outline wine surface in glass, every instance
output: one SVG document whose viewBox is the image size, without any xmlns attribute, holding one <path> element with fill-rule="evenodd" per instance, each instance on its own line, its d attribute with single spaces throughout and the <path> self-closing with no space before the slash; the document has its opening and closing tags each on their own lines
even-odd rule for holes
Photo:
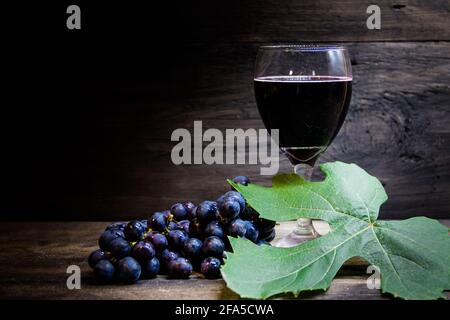
<svg viewBox="0 0 450 320">
<path fill-rule="evenodd" d="M 313 165 L 318 157 L 332 141 L 337 134 L 345 118 L 351 98 L 352 77 L 312 76 L 270 76 L 254 78 L 255 95 L 259 112 L 267 129 L 279 129 L 279 138 L 280 148 L 288 157 L 293 164 L 306 163 Z"/>
</svg>

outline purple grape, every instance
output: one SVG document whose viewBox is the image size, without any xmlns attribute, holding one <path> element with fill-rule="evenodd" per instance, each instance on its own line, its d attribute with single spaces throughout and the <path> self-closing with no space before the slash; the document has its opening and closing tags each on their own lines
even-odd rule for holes
<svg viewBox="0 0 450 320">
<path fill-rule="evenodd" d="M 160 261 L 155 257 L 153 258 L 142 264 L 141 263 L 142 271 L 144 277 L 149 278 L 154 278 L 158 274 L 160 267 Z"/>
<path fill-rule="evenodd" d="M 135 282 L 139 279 L 142 270 L 140 265 L 134 258 L 130 257 L 126 257 L 118 261 L 117 266 L 117 273 L 118 279 L 122 282 L 127 283 L 131 283 Z"/>
<path fill-rule="evenodd" d="M 200 268 L 200 272 L 206 277 L 204 278 L 212 279 L 221 278 L 220 269 L 221 264 L 220 260 L 214 257 L 208 257 L 202 261 Z"/>
<path fill-rule="evenodd" d="M 223 219 L 230 220 L 234 219 L 235 218 L 239 215 L 241 211 L 241 207 L 237 199 L 233 197 L 223 197 L 225 198 L 221 198 L 218 202 L 218 206 L 220 215 Z"/>
<path fill-rule="evenodd" d="M 202 253 L 206 256 L 218 257 L 222 257 L 225 248 L 224 243 L 221 239 L 215 236 L 210 236 L 205 239 L 203 243 L 202 249 Z"/>
<path fill-rule="evenodd" d="M 153 232 L 148 233 L 145 239 L 147 241 L 153 244 L 153 246 L 157 252 L 161 252 L 166 249 L 167 249 L 168 245 L 168 242 L 166 236 L 156 231 L 151 231 Z"/>
<path fill-rule="evenodd" d="M 190 220 L 194 219 L 195 217 L 195 210 L 196 206 L 191 202 L 184 202 L 183 205 L 185 208 L 187 212 L 187 219 Z"/>
<path fill-rule="evenodd" d="M 182 249 L 189 238 L 187 234 L 183 231 L 179 230 L 171 230 L 168 235 L 167 238 L 168 238 L 169 246 L 172 250 L 180 250 Z"/>
<path fill-rule="evenodd" d="M 244 221 L 244 222 L 246 225 L 246 229 L 245 238 L 249 239 L 251 241 L 256 243 L 258 239 L 259 232 L 258 231 L 255 227 L 253 223 L 250 221 Z"/>
<path fill-rule="evenodd" d="M 169 262 L 179 257 L 180 256 L 176 253 L 167 249 L 165 249 L 161 254 L 161 260 L 160 262 L 165 266 L 167 266 Z"/>
<path fill-rule="evenodd" d="M 192 265 L 189 260 L 180 257 L 178 258 L 173 260 L 169 262 L 168 268 L 169 276 L 172 278 L 185 279 L 189 277 L 192 273 L 193 269 Z"/>
<path fill-rule="evenodd" d="M 94 277 L 97 282 L 102 283 L 106 283 L 110 282 L 113 278 L 115 273 L 115 268 L 113 264 L 108 260 L 99 260 L 95 265 L 93 269 L 94 269 Z"/>
<path fill-rule="evenodd" d="M 110 251 L 113 256 L 117 259 L 121 259 L 130 255 L 131 251 L 131 247 L 128 241 L 127 241 L 123 238 L 115 238 L 110 244 Z"/>
<path fill-rule="evenodd" d="M 185 257 L 192 261 L 197 261 L 195 260 L 201 259 L 200 258 L 202 254 L 202 250 L 203 242 L 200 240 L 196 238 L 192 238 L 188 240 L 184 246 L 182 251 Z"/>
<path fill-rule="evenodd" d="M 176 203 L 171 207 L 170 211 L 174 218 L 174 219 L 178 221 L 186 219 L 188 215 L 188 211 L 184 205 L 180 203 Z"/>
<path fill-rule="evenodd" d="M 124 230 L 124 234 L 126 239 L 131 242 L 139 241 L 143 239 L 146 229 L 146 225 L 143 225 L 140 221 L 136 220 L 134 220 L 129 222 L 126 226 Z"/>
<path fill-rule="evenodd" d="M 119 230 L 123 231 L 124 230 L 127 223 L 125 222 L 116 222 L 112 223 L 106 227 L 105 231 L 110 230 Z"/>
<path fill-rule="evenodd" d="M 196 215 L 198 220 L 203 223 L 206 223 L 211 221 L 217 219 L 218 216 L 218 212 L 217 203 L 213 201 L 203 201 L 203 202 L 199 204 L 196 210 Z"/>
<path fill-rule="evenodd" d="M 155 257 L 155 250 L 152 244 L 146 241 L 139 241 L 133 248 L 132 253 L 132 257 L 136 259 L 138 262 L 143 263 L 147 262 Z"/>
<path fill-rule="evenodd" d="M 238 192 L 233 190 L 225 193 L 222 197 L 225 198 L 232 198 L 236 200 L 239 204 L 241 208 L 241 211 L 245 209 L 246 205 L 246 202 L 242 195 Z"/>
<path fill-rule="evenodd" d="M 116 230 L 108 230 L 103 232 L 98 241 L 99 246 L 102 251 L 110 251 L 110 246 L 111 242 L 117 238 L 124 238 L 124 233 L 120 230 L 114 229 Z"/>
<path fill-rule="evenodd" d="M 174 221 L 170 221 L 168 224 L 167 229 L 169 231 L 173 230 L 177 230 L 179 229 L 179 225 L 175 222 Z"/>
<path fill-rule="evenodd" d="M 188 234 L 189 234 L 189 230 L 190 222 L 189 220 L 183 220 L 178 222 L 178 229 L 179 229 L 187 233 Z"/>
<path fill-rule="evenodd" d="M 160 212 L 155 212 L 148 220 L 148 227 L 149 227 L 153 230 L 155 230 L 161 232 L 165 231 L 166 228 L 168 224 L 168 219 L 164 213 Z"/>
<path fill-rule="evenodd" d="M 247 231 L 247 227 L 246 223 L 242 220 L 238 218 L 237 218 L 230 223 L 228 229 L 228 235 L 235 237 L 244 237 Z"/>
<path fill-rule="evenodd" d="M 108 260 L 111 258 L 111 254 L 103 251 L 99 249 L 92 252 L 91 253 L 88 258 L 88 263 L 91 268 L 94 268 L 97 263 L 98 262 L 105 259 Z"/>
<path fill-rule="evenodd" d="M 246 186 L 250 183 L 250 179 L 248 177 L 244 176 L 237 176 L 231 180 L 235 183 L 240 184 Z"/>
<path fill-rule="evenodd" d="M 222 238 L 224 237 L 224 233 L 219 221 L 215 220 L 207 224 L 204 230 L 204 233 L 205 237 L 212 236 L 216 236 L 220 238 Z"/>
</svg>

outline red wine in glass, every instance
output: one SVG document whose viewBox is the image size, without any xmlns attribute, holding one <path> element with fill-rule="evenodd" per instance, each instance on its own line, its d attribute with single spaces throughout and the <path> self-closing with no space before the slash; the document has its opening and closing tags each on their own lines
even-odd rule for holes
<svg viewBox="0 0 450 320">
<path fill-rule="evenodd" d="M 259 47 L 255 66 L 254 83 L 255 95 L 258 109 L 265 126 L 268 130 L 279 129 L 279 147 L 286 155 L 294 167 L 294 172 L 308 181 L 311 176 L 315 163 L 322 152 L 330 145 L 342 126 L 350 103 L 352 88 L 352 73 L 350 60 L 348 52 L 345 47 L 330 45 L 276 45 Z M 317 236 L 310 219 L 301 217 L 292 233 L 278 241 L 275 245 L 280 246 L 292 246 Z"/>
<path fill-rule="evenodd" d="M 341 127 L 347 112 L 351 97 L 352 81 L 351 77 L 317 76 L 267 76 L 253 79 L 256 99 L 259 112 L 266 127 L 272 129 L 279 128 L 279 146 L 294 165 L 302 163 L 314 164 L 319 155 L 323 152 L 332 141 Z"/>
</svg>

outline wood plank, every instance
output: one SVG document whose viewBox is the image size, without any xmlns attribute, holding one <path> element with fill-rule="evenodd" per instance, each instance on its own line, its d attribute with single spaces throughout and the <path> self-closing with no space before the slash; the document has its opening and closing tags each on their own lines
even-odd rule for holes
<svg viewBox="0 0 450 320">
<path fill-rule="evenodd" d="M 61 21 L 60 11 L 65 12 L 65 3 L 47 3 L 40 6 L 30 4 L 15 10 L 10 10 L 11 14 L 19 13 L 24 29 L 23 35 L 32 42 L 37 42 L 32 37 L 37 31 L 29 28 L 39 22 L 46 34 L 39 34 L 41 40 L 47 43 L 58 40 L 59 44 L 66 46 L 73 50 L 81 50 L 72 44 L 74 40 L 78 44 L 89 44 L 84 49 L 100 49 L 111 48 L 122 50 L 148 49 L 152 44 L 221 43 L 229 43 L 329 41 L 411 41 L 450 40 L 448 24 L 450 17 L 450 0 L 425 1 L 421 0 L 400 0 L 396 1 L 380 0 L 375 3 L 369 0 L 343 0 L 330 2 L 326 0 L 252 0 L 243 2 L 238 0 L 224 0 L 212 2 L 206 0 L 194 1 L 173 0 L 162 3 L 128 3 L 112 1 L 107 7 L 97 3 L 87 3 L 82 6 L 87 18 L 82 38 L 79 34 L 71 33 Z M 381 12 L 381 30 L 369 30 L 366 25 L 366 21 L 369 16 L 366 11 L 371 4 L 379 5 Z M 40 20 L 36 16 L 45 17 L 44 21 Z M 25 13 L 27 18 L 22 18 Z"/>
<path fill-rule="evenodd" d="M 189 41 L 220 41 L 263 42 L 333 41 L 347 41 L 450 40 L 450 33 L 448 23 L 450 16 L 450 2 L 446 0 L 432 1 L 409 0 L 393 1 L 384 0 L 375 2 L 381 9 L 381 30 L 369 30 L 366 26 L 366 20 L 369 16 L 366 12 L 368 6 L 375 3 L 371 1 L 345 0 L 331 2 L 324 0 L 295 1 L 289 0 L 268 0 L 264 1 L 227 1 L 219 2 L 198 1 L 194 3 L 182 1 L 178 8 L 178 18 L 185 27 L 185 39 Z"/>
<path fill-rule="evenodd" d="M 240 174 L 248 175 L 254 182 L 270 185 L 270 178 L 259 175 L 260 165 L 173 165 L 169 154 L 175 143 L 170 141 L 171 132 L 178 128 L 192 128 L 194 120 L 203 120 L 203 128 L 263 128 L 253 97 L 252 68 L 257 48 L 257 44 L 241 45 L 224 45 L 208 47 L 193 45 L 184 54 L 184 58 L 171 64 L 169 74 L 182 74 L 183 78 L 167 76 L 167 72 L 155 70 L 155 64 L 145 64 L 146 55 L 88 58 L 74 61 L 73 67 L 82 74 L 96 74 L 94 78 L 86 77 L 78 84 L 77 99 L 61 108 L 60 100 L 53 98 L 56 91 L 32 91 L 33 98 L 15 110 L 14 146 L 1 158 L 8 163 L 4 165 L 5 197 L 0 206 L 5 219 L 130 219 L 134 217 L 145 217 L 153 211 L 165 209 L 177 201 L 213 199 L 228 189 L 225 179 Z M 430 43 L 349 43 L 353 62 L 354 80 L 353 96 L 348 116 L 339 135 L 320 161 L 337 160 L 356 163 L 382 180 L 391 199 L 381 209 L 381 217 L 398 218 L 417 215 L 448 217 L 450 210 L 450 112 L 448 105 L 450 98 L 450 42 Z M 286 158 L 281 154 L 280 171 L 291 172 L 291 167 Z M 140 70 L 134 86 L 126 85 L 135 72 L 129 70 Z M 47 86 L 61 88 L 51 81 Z M 166 66 L 167 59 L 157 62 Z"/>
<path fill-rule="evenodd" d="M 89 253 L 96 248 L 97 239 L 107 222 L 23 222 L 19 223 L 7 222 L 0 224 L 0 243 L 2 243 L 2 255 L 0 255 L 0 298 L 5 299 L 197 299 L 201 300 L 210 299 L 235 299 L 239 297 L 227 288 L 222 280 L 207 280 L 198 275 L 192 277 L 188 280 L 170 280 L 163 276 L 150 280 L 142 280 L 133 285 L 111 285 L 103 286 L 95 285 L 92 281 L 92 274 L 86 260 Z M 303 294 L 298 298 L 305 299 L 388 299 L 388 295 L 381 295 L 379 290 L 367 290 L 365 268 L 360 259 L 347 262 L 346 267 L 341 270 L 328 291 L 324 294 L 317 292 Z M 70 265 L 80 265 L 82 275 L 81 290 L 68 290 L 66 286 L 66 268 Z M 294 221 L 277 226 L 278 237 L 282 236 L 291 230 Z M 279 295 L 275 299 L 292 299 L 291 295 Z M 450 226 L 450 220 L 445 220 L 441 223 Z"/>
<path fill-rule="evenodd" d="M 14 26 L 14 33 L 5 35 L 8 46 L 13 50 L 12 59 L 20 55 L 23 63 L 28 52 L 33 51 L 42 59 L 53 56 L 50 60 L 61 59 L 63 55 L 78 53 L 90 55 L 96 52 L 106 56 L 116 52 L 153 53 L 155 48 L 176 47 L 181 50 L 175 50 L 179 55 L 184 45 L 194 43 L 208 45 L 221 44 L 287 42 L 295 42 L 378 41 L 450 41 L 450 29 L 447 24 L 450 19 L 450 0 L 425 1 L 421 0 L 400 0 L 396 1 L 380 0 L 376 2 L 381 11 L 381 30 L 369 30 L 366 26 L 366 19 L 370 16 L 366 12 L 368 6 L 374 4 L 372 0 L 343 0 L 330 2 L 326 0 L 259 0 L 243 1 L 235 0 L 209 1 L 205 0 L 195 1 L 176 0 L 154 3 L 143 2 L 139 4 L 112 0 L 105 6 L 98 2 L 83 3 L 83 27 L 78 33 L 68 30 L 64 21 L 67 2 L 49 2 L 38 4 L 32 1 L 20 4 L 10 3 L 6 9 L 8 13 L 6 23 Z M 69 59 L 63 59 L 66 67 Z"/>
</svg>

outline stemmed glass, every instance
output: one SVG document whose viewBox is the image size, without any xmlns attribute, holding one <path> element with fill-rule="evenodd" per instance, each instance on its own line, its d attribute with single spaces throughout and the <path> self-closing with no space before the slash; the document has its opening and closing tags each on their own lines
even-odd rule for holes
<svg viewBox="0 0 450 320">
<path fill-rule="evenodd" d="M 341 46 L 329 45 L 274 45 L 260 47 L 257 55 L 254 78 L 254 86 L 256 99 L 259 112 L 266 127 L 269 131 L 275 129 L 279 129 L 279 146 L 281 150 L 288 158 L 294 167 L 294 172 L 307 180 L 311 179 L 314 166 L 319 156 L 331 143 L 337 134 L 344 121 L 351 98 L 352 80 L 352 73 L 350 59 L 347 49 Z M 297 221 L 297 227 L 287 236 L 279 240 L 276 246 L 288 247 L 313 238 L 317 236 L 310 219 L 302 218 Z"/>
</svg>

